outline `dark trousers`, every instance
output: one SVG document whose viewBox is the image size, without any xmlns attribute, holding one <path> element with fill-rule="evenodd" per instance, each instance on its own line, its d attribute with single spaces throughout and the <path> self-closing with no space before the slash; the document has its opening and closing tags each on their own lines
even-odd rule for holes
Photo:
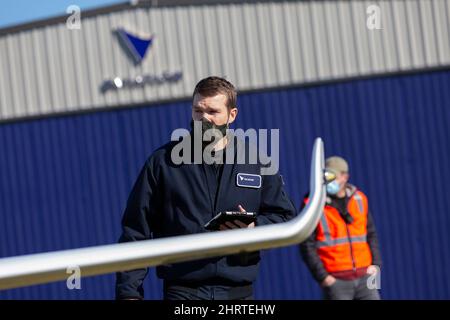
<svg viewBox="0 0 450 320">
<path fill-rule="evenodd" d="M 164 282 L 164 300 L 253 300 L 253 289 L 252 285 L 236 286 L 213 284 L 185 284 Z"/>
<path fill-rule="evenodd" d="M 376 288 L 370 289 L 367 284 L 367 280 L 369 276 L 364 276 L 360 278 L 353 280 L 346 280 L 336 279 L 336 282 L 331 286 L 322 288 L 325 301 L 326 300 L 380 300 L 380 296 L 378 291 Z"/>
</svg>

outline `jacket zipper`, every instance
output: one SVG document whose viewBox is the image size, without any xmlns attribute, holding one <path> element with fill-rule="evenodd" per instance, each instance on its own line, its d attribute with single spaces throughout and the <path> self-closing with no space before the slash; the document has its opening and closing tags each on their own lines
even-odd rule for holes
<svg viewBox="0 0 450 320">
<path fill-rule="evenodd" d="M 349 230 L 348 225 L 346 221 L 344 221 L 346 228 L 347 236 L 349 243 L 350 248 L 350 252 L 352 263 L 353 271 L 356 272 L 356 266 L 355 262 L 353 249 L 352 245 L 352 241 L 351 239 Z M 351 196 L 347 198 L 345 205 L 345 209 L 348 210 L 347 208 L 348 206 L 348 202 L 350 197 L 354 195 L 352 194 Z"/>
<path fill-rule="evenodd" d="M 352 245 L 351 237 L 350 236 L 349 229 L 347 223 L 345 223 L 346 227 L 347 235 L 350 247 L 351 260 L 352 260 L 353 271 L 356 271 L 356 267 L 355 263 L 353 250 Z"/>
</svg>

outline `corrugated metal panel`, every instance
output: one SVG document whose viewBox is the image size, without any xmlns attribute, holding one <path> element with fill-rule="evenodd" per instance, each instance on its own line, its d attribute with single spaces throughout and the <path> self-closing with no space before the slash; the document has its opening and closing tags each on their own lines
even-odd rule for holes
<svg viewBox="0 0 450 320">
<path fill-rule="evenodd" d="M 327 155 L 338 154 L 348 158 L 351 168 L 351 180 L 367 193 L 379 234 L 384 265 L 382 271 L 382 296 L 388 299 L 450 299 L 450 278 L 445 276 L 449 260 L 450 233 L 446 231 L 450 224 L 448 191 L 450 152 L 448 147 L 450 114 L 450 71 L 364 80 L 313 87 L 242 94 L 239 98 L 240 113 L 235 126 L 243 128 L 280 128 L 280 167 L 288 192 L 297 205 L 307 190 L 310 154 L 314 137 L 323 136 Z M 120 220 L 127 196 L 140 168 L 151 151 L 167 141 L 173 128 L 189 126 L 190 101 L 166 104 L 143 108 L 121 110 L 0 125 L 0 222 L 0 256 L 6 256 L 111 243 L 117 241 L 120 231 Z M 319 290 L 301 261 L 296 246 L 264 252 L 260 275 L 256 284 L 256 297 L 263 299 L 281 299 L 320 298 Z M 110 275 L 83 280 L 81 291 L 70 291 L 61 283 L 0 292 L 0 298 L 21 298 L 108 299 L 114 297 L 114 277 Z M 147 298 L 161 297 L 161 285 L 152 274 L 146 285 Z"/>
<path fill-rule="evenodd" d="M 163 7 L 139 8 L 82 18 L 82 30 L 68 30 L 64 22 L 0 37 L 0 84 L 0 120 L 109 106 L 128 105 L 190 96 L 193 87 L 198 80 L 210 74 L 225 75 L 242 90 L 263 88 L 394 71 L 450 65 L 449 22 L 450 4 L 447 0 L 378 1 L 381 11 L 381 30 L 370 30 L 366 27 L 367 7 L 373 3 L 369 1 L 282 1 Z M 103 92 L 99 89 L 103 81 L 114 77 L 131 78 L 145 74 L 159 74 L 179 70 L 183 71 L 183 78 L 179 83 Z M 122 25 L 135 31 L 156 34 L 154 45 L 141 65 L 135 65 L 120 45 L 113 31 Z"/>
</svg>

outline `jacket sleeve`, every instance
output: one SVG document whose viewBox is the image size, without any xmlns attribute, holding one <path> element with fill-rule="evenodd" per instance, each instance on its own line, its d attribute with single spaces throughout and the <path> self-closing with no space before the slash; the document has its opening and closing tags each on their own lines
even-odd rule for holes
<svg viewBox="0 0 450 320">
<path fill-rule="evenodd" d="M 296 213 L 295 207 L 283 189 L 282 177 L 278 174 L 273 175 L 267 175 L 263 176 L 263 181 L 260 207 L 256 222 L 256 225 L 264 225 L 288 221 L 294 217 Z"/>
<path fill-rule="evenodd" d="M 329 275 L 324 266 L 318 254 L 316 245 L 317 243 L 316 239 L 317 233 L 317 226 L 314 231 L 305 241 L 301 243 L 299 247 L 300 249 L 300 253 L 304 261 L 311 273 L 313 277 L 319 284 Z M 301 208 L 303 209 L 305 205 L 305 201 L 302 201 Z M 304 199 L 308 198 L 308 194 L 304 195 Z"/>
<path fill-rule="evenodd" d="M 378 238 L 377 235 L 374 221 L 372 215 L 369 210 L 367 224 L 367 241 L 371 251 L 372 257 L 372 264 L 375 265 L 379 266 L 381 268 L 382 261 L 381 260 L 381 256 L 379 248 Z"/>
<path fill-rule="evenodd" d="M 151 219 L 153 215 L 154 205 L 153 201 L 154 197 L 154 190 L 156 190 L 156 180 L 149 160 L 145 164 L 138 177 L 129 196 L 122 220 L 122 233 L 118 243 L 145 240 L 151 238 Z M 116 299 L 135 298 L 140 299 L 144 299 L 143 281 L 148 272 L 148 268 L 144 268 L 116 273 Z"/>
<path fill-rule="evenodd" d="M 304 261 L 311 273 L 313 277 L 319 284 L 329 275 L 324 266 L 317 252 L 316 241 L 317 227 L 314 232 L 302 243 L 300 245 L 300 252 L 302 257 Z"/>
</svg>

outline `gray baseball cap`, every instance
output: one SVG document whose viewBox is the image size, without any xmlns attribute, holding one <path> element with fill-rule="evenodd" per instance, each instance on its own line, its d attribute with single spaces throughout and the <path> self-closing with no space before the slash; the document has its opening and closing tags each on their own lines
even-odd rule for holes
<svg viewBox="0 0 450 320">
<path fill-rule="evenodd" d="M 325 169 L 336 174 L 339 173 L 348 173 L 349 171 L 348 164 L 346 160 L 341 157 L 337 156 L 334 156 L 327 158 L 325 164 Z"/>
</svg>

